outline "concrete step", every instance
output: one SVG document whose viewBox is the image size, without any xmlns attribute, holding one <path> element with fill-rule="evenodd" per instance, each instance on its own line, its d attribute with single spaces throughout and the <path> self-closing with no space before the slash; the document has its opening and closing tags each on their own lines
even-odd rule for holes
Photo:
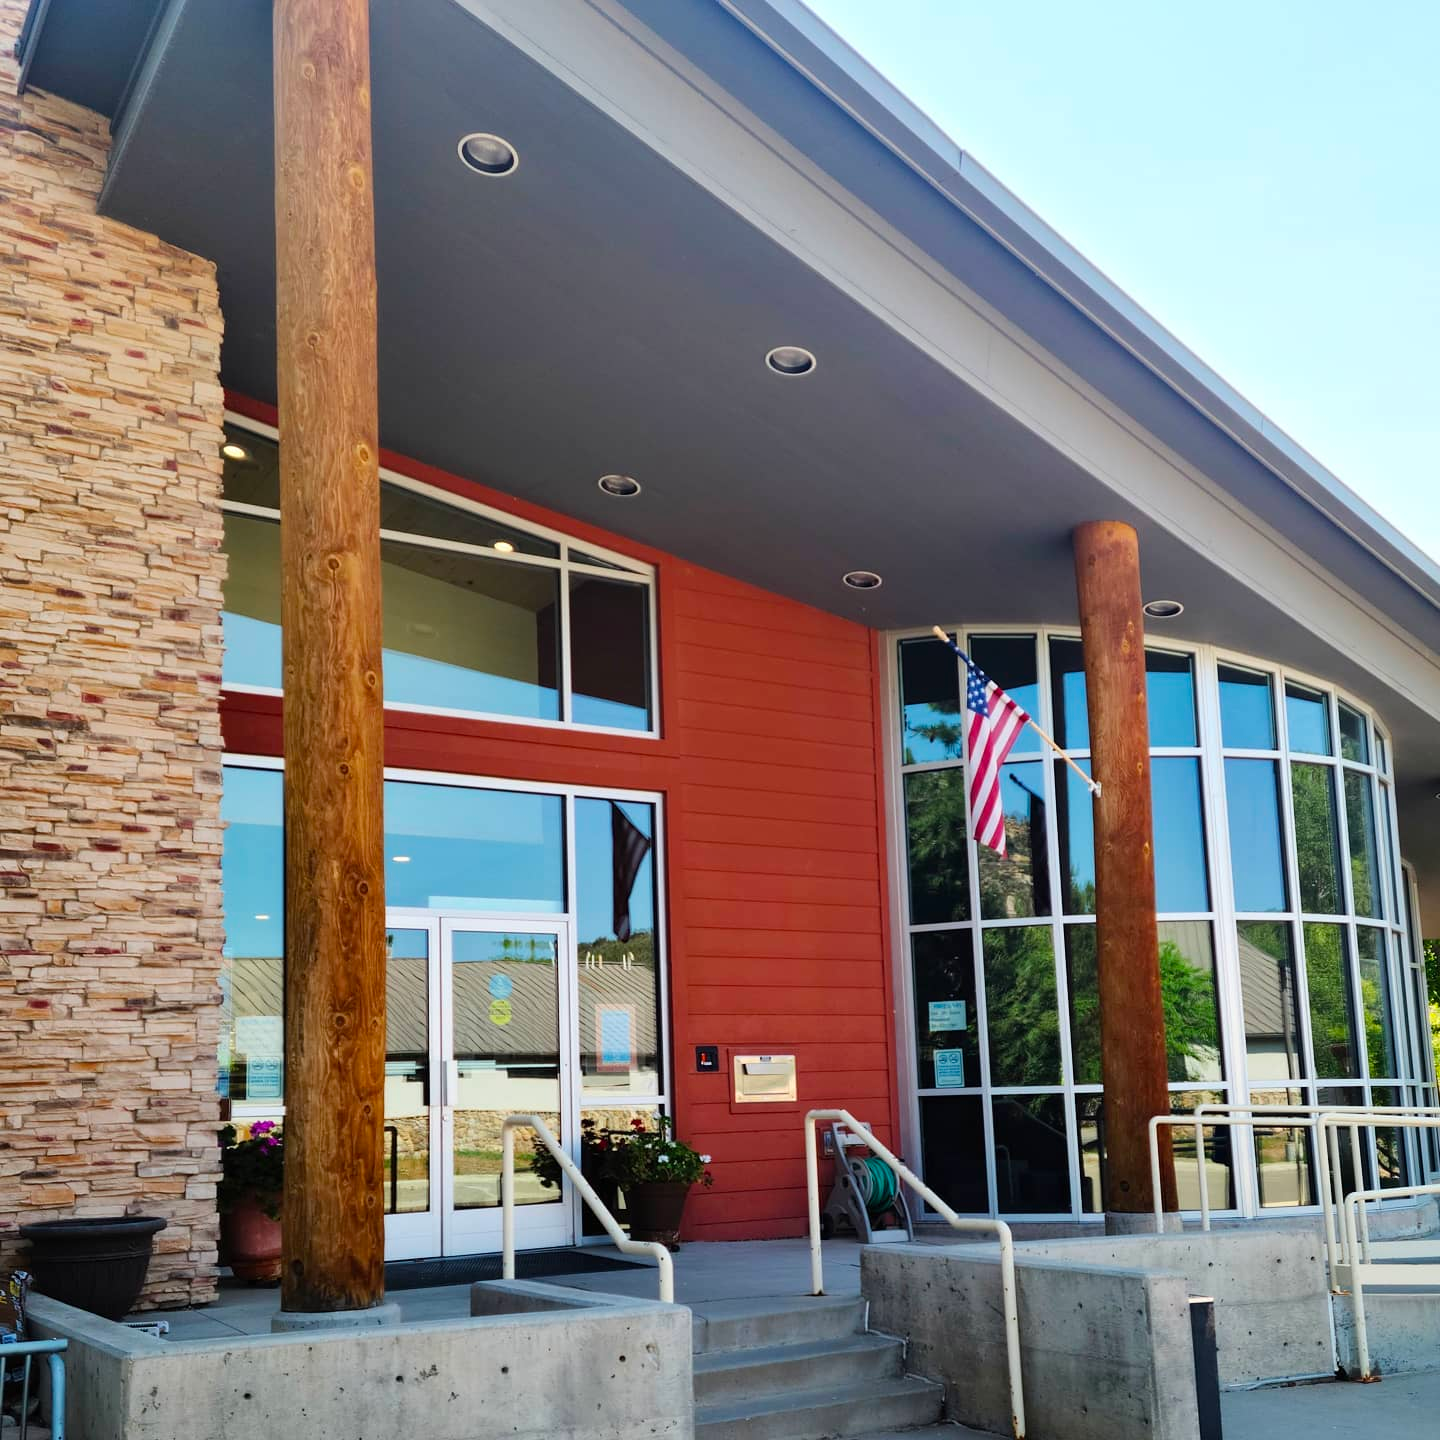
<svg viewBox="0 0 1440 1440">
<path fill-rule="evenodd" d="M 902 1377 L 695 1407 L 696 1440 L 819 1440 L 907 1430 L 934 1425 L 941 1417 L 944 1393 L 942 1385 L 911 1376 Z"/>
<path fill-rule="evenodd" d="M 865 1331 L 866 1303 L 858 1297 L 852 1296 L 780 1297 L 712 1302 L 703 1305 L 704 1313 L 693 1314 L 693 1349 L 698 1354 L 838 1339 Z"/>
<path fill-rule="evenodd" d="M 798 1391 L 814 1391 L 829 1387 L 899 1377 L 903 1371 L 904 1345 L 898 1339 L 872 1334 L 856 1334 L 837 1339 L 705 1353 L 694 1357 L 694 1393 L 697 1404 L 716 1404 Z"/>
</svg>

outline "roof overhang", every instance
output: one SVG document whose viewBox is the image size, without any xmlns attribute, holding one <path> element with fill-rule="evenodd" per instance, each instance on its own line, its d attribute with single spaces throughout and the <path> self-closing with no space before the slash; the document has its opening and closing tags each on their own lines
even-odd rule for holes
<svg viewBox="0 0 1440 1440">
<path fill-rule="evenodd" d="M 383 444 L 776 591 L 882 627 L 946 620 L 1067 622 L 1076 614 L 1068 534 L 1079 520 L 1119 517 L 1138 526 L 1149 586 L 1188 603 L 1172 634 L 1265 655 L 1340 684 L 1384 713 L 1416 797 L 1440 770 L 1440 570 L 1203 365 L 791 0 L 371 0 Z M 115 140 L 101 210 L 217 262 L 225 316 L 224 382 L 263 401 L 275 395 L 270 7 L 213 0 L 36 0 L 22 54 L 28 81 L 113 114 Z M 513 178 L 481 179 L 459 165 L 455 141 L 475 129 L 507 135 L 523 160 Z M 776 343 L 804 343 L 821 358 L 814 375 L 786 380 L 765 371 L 763 354 Z M 645 479 L 642 502 L 606 501 L 594 479 L 616 469 Z M 876 569 L 886 585 L 863 595 L 843 589 L 842 572 Z"/>
</svg>

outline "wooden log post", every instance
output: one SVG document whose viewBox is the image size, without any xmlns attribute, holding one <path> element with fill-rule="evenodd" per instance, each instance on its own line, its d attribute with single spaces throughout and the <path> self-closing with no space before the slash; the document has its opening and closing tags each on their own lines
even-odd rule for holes
<svg viewBox="0 0 1440 1440">
<path fill-rule="evenodd" d="M 383 774 L 376 302 L 371 145 L 368 0 L 274 0 L 278 410 L 280 428 L 286 862 L 285 1164 L 282 1311 L 345 1311 L 375 1307 L 384 1297 L 383 1102 L 385 1006 L 382 781 Z"/>
<path fill-rule="evenodd" d="M 1097 955 L 1106 1159 L 1106 1210 L 1114 1228 L 1130 1228 L 1124 1217 L 1149 1215 L 1154 1205 L 1147 1125 L 1152 1115 L 1169 1113 L 1168 1073 L 1160 973 L 1154 868 L 1151 777 L 1138 536 L 1128 523 L 1101 521 L 1078 526 L 1073 538 L 1086 679 L 1093 775 L 1102 788 L 1095 804 Z M 1169 1129 L 1161 1126 L 1162 1200 L 1167 1213 L 1178 1210 Z"/>
</svg>

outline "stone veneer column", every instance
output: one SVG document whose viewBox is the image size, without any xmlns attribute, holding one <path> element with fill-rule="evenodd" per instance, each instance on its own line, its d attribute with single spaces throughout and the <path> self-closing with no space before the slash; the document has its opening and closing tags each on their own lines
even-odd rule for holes
<svg viewBox="0 0 1440 1440">
<path fill-rule="evenodd" d="M 222 935 L 219 802 L 222 534 L 219 507 L 223 396 L 218 381 L 221 318 L 213 264 L 95 214 L 110 138 L 102 117 L 32 91 L 17 99 L 13 44 L 26 8 L 22 0 L 0 0 L 0 770 L 0 1264 L 14 1260 L 17 1222 L 54 1216 L 138 1212 L 166 1216 L 144 1299 L 169 1306 L 208 1299 L 214 1291 L 218 1107 L 215 1087 Z"/>
</svg>

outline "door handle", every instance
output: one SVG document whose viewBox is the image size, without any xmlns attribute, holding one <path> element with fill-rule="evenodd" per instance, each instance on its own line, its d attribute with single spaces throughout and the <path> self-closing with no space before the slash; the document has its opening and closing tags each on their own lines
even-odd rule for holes
<svg viewBox="0 0 1440 1440">
<path fill-rule="evenodd" d="M 452 1059 L 442 1062 L 442 1106 L 447 1110 L 453 1109 L 458 1102 L 459 1090 L 459 1075 L 458 1062 Z"/>
</svg>

